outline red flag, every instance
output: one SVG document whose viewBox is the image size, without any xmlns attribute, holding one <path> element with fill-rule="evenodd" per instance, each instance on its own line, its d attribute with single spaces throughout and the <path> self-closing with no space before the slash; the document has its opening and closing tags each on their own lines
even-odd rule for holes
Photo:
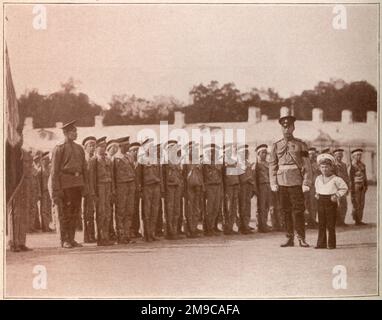
<svg viewBox="0 0 382 320">
<path fill-rule="evenodd" d="M 6 60 L 6 110 L 7 132 L 7 140 L 11 146 L 15 146 L 21 139 L 21 137 L 17 130 L 19 126 L 20 122 L 18 106 L 17 99 L 13 83 L 10 66 L 8 53 L 7 46 L 5 50 Z"/>
</svg>

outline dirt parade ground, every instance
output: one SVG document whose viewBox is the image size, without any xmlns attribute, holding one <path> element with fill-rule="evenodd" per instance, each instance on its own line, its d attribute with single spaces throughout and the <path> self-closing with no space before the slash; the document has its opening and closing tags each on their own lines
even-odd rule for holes
<svg viewBox="0 0 382 320">
<path fill-rule="evenodd" d="M 97 247 L 93 244 L 70 250 L 58 248 L 57 234 L 44 234 L 40 233 L 28 235 L 27 244 L 34 251 L 22 253 L 6 252 L 6 294 L 7 298 L 30 297 L 88 297 L 207 298 L 232 298 L 360 296 L 377 294 L 378 289 L 377 204 L 377 187 L 371 186 L 366 196 L 365 226 L 354 226 L 349 207 L 346 222 L 352 224 L 348 227 L 337 228 L 337 250 L 317 250 L 313 248 L 317 240 L 317 230 L 307 230 L 306 240 L 312 246 L 308 248 L 292 247 L 280 249 L 280 245 L 285 239 L 285 235 L 280 232 L 261 234 L 206 237 L 195 239 L 182 239 L 174 241 L 163 240 L 152 243 L 144 243 L 141 239 L 130 245 L 117 245 L 110 247 Z M 77 233 L 76 238 L 78 242 L 83 239 L 82 233 Z M 255 206 L 252 206 L 252 217 L 255 217 Z M 342 278 L 339 285 L 337 280 L 340 273 Z M 35 280 L 39 276 L 44 276 L 43 280 Z"/>
</svg>

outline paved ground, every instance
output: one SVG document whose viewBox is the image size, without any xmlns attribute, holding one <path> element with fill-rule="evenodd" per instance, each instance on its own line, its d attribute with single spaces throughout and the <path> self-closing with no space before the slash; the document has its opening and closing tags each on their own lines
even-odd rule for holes
<svg viewBox="0 0 382 320">
<path fill-rule="evenodd" d="M 282 233 L 256 234 L 248 236 L 222 236 L 218 237 L 172 241 L 163 240 L 157 243 L 147 244 L 140 241 L 134 245 L 100 248 L 90 245 L 72 250 L 56 249 L 56 235 L 31 234 L 28 239 L 28 245 L 35 248 L 33 252 L 21 253 L 7 253 L 6 276 L 6 296 L 11 297 L 107 297 L 206 297 L 210 298 L 239 297 L 333 296 L 372 295 L 377 293 L 377 221 L 376 188 L 372 186 L 367 195 L 367 207 L 365 220 L 369 225 L 361 227 L 338 228 L 337 238 L 338 250 L 316 250 L 312 248 L 280 248 L 279 244 L 286 239 Z M 44 265 L 47 271 L 47 288 L 43 290 L 33 289 L 33 268 L 37 265 Z M 332 283 L 334 275 L 331 273 L 336 265 L 345 266 L 347 274 L 347 289 L 334 289 Z M 317 230 L 307 230 L 307 241 L 314 246 L 317 238 Z"/>
</svg>

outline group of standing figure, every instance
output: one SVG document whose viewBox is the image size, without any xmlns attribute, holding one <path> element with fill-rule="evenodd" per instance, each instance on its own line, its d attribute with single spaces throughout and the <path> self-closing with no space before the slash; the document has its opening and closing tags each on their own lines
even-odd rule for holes
<svg viewBox="0 0 382 320">
<path fill-rule="evenodd" d="M 301 247 L 309 247 L 305 240 L 305 227 L 318 228 L 321 238 L 316 247 L 324 247 L 322 234 L 327 228 L 332 235 L 335 224 L 344 226 L 347 209 L 346 195 L 350 190 L 353 207 L 353 219 L 357 225 L 361 225 L 367 184 L 365 165 L 361 161 L 362 149 L 353 150 L 351 163 L 348 167 L 342 161 L 343 149 L 323 150 L 318 157 L 316 148 L 310 148 L 301 140 L 293 136 L 295 117 L 287 116 L 279 119 L 284 137 L 273 144 L 268 158 L 268 145 L 262 144 L 256 148 L 256 162 L 249 162 L 249 145 L 236 146 L 230 143 L 221 148 L 213 143 L 202 147 L 193 141 L 184 147 L 188 161 L 180 160 L 180 144 L 175 139 L 156 145 L 152 139 L 147 139 L 141 143 L 133 142 L 127 137 L 107 141 L 105 137 L 97 138 L 93 136 L 86 137 L 80 145 L 76 143 L 77 131 L 74 120 L 62 127 L 65 140 L 54 148 L 50 165 L 49 152 L 36 154 L 32 162 L 25 151 L 24 171 L 30 173 L 26 175 L 30 205 L 26 231 L 32 232 L 38 228 L 50 232 L 52 226 L 58 231 L 62 248 L 70 248 L 83 246 L 75 240 L 76 229 L 83 226 L 85 243 L 96 243 L 100 246 L 134 243 L 136 238 L 143 237 L 147 242 L 160 240 L 162 236 L 170 240 L 176 240 L 184 235 L 190 238 L 219 235 L 250 234 L 254 232 L 286 231 L 287 240 L 281 247 L 293 246 L 295 232 Z M 327 192 L 316 182 L 320 179 L 327 179 L 321 167 L 325 161 L 331 166 L 332 176 L 340 177 L 344 184 L 338 180 L 330 191 L 330 223 L 323 223 L 323 199 Z M 255 195 L 257 199 L 257 229 L 250 226 L 252 199 Z M 29 249 L 24 245 L 10 247 L 14 252 Z M 336 246 L 331 239 L 330 247 Z M 55 215 L 51 215 L 53 206 Z M 40 214 L 37 205 L 39 200 Z M 218 226 L 221 222 L 222 230 Z"/>
</svg>

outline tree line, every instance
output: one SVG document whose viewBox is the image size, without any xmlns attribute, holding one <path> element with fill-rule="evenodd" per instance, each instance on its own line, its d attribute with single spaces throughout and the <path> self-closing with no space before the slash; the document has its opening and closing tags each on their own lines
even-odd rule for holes
<svg viewBox="0 0 382 320">
<path fill-rule="evenodd" d="M 353 121 L 366 121 L 366 111 L 377 111 L 377 91 L 372 85 L 365 81 L 360 81 L 348 83 L 339 79 L 332 79 L 328 82 L 319 82 L 313 89 L 304 91 L 299 95 L 283 98 L 272 88 L 254 88 L 247 92 L 241 92 L 233 82 L 221 85 L 215 80 L 206 85 L 202 84 L 195 85 L 189 92 L 192 102 L 187 105 L 171 96 L 157 96 L 150 100 L 132 95 L 121 94 L 112 96 L 108 106 L 103 108 L 91 101 L 87 95 L 77 91 L 74 79 L 70 79 L 62 84 L 60 90 L 49 95 L 41 95 L 35 89 L 21 95 L 19 100 L 20 113 L 22 121 L 26 117 L 34 117 L 34 128 L 43 128 L 54 127 L 56 122 L 64 122 L 72 120 L 74 116 L 78 121 L 78 126 L 94 126 L 94 115 L 102 114 L 104 125 L 158 124 L 162 120 L 166 120 L 172 124 L 174 120 L 174 111 L 181 110 L 185 113 L 185 123 L 232 122 L 248 121 L 248 106 L 255 106 L 261 108 L 261 113 L 267 115 L 269 119 L 278 119 L 281 105 L 292 108 L 296 117 L 301 120 L 312 120 L 312 108 L 322 108 L 324 121 L 340 121 L 342 110 L 347 109 L 353 111 Z"/>
</svg>

